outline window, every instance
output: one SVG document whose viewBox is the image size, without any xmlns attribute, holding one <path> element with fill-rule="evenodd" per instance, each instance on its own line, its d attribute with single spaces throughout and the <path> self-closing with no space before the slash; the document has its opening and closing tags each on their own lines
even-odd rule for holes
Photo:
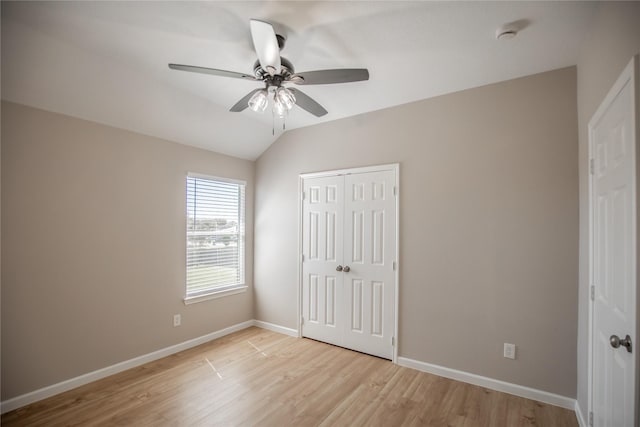
<svg viewBox="0 0 640 427">
<path fill-rule="evenodd" d="M 245 183 L 240 181 L 190 174 L 187 177 L 186 205 L 187 217 L 186 295 L 185 302 L 195 302 L 244 290 L 244 242 L 245 223 L 244 216 L 245 194 Z"/>
</svg>

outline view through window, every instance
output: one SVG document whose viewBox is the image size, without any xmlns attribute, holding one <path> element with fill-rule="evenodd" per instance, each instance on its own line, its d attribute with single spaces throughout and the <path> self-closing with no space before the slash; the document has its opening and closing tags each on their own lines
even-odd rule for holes
<svg viewBox="0 0 640 427">
<path fill-rule="evenodd" d="M 245 182 L 189 174 L 187 178 L 187 244 L 186 297 L 195 297 L 244 286 L 244 220 Z"/>
</svg>

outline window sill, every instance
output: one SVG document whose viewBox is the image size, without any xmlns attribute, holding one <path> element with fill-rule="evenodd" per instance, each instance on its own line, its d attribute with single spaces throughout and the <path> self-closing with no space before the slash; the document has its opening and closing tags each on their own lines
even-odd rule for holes
<svg viewBox="0 0 640 427">
<path fill-rule="evenodd" d="M 183 301 L 185 305 L 193 304 L 209 300 L 216 299 L 228 296 L 246 292 L 248 286 L 241 285 L 243 286 L 234 287 L 234 288 L 215 291 L 202 295 L 195 296 L 191 297 L 185 297 Z"/>
</svg>

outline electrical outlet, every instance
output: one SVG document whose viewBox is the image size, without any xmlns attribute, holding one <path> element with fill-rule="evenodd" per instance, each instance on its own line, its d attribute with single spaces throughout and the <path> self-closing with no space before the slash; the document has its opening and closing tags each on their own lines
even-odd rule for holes
<svg viewBox="0 0 640 427">
<path fill-rule="evenodd" d="M 173 326 L 176 327 L 177 327 L 181 325 L 181 315 L 179 314 L 175 314 L 173 317 Z"/>
<path fill-rule="evenodd" d="M 515 344 L 505 343 L 504 344 L 504 348 L 503 355 L 505 358 L 514 359 L 516 358 L 516 348 Z"/>
</svg>

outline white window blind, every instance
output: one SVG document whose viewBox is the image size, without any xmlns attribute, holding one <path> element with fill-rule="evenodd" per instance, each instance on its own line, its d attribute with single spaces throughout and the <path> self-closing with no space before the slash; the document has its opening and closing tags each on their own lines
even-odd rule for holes
<svg viewBox="0 0 640 427">
<path fill-rule="evenodd" d="M 186 297 L 195 297 L 244 286 L 244 243 L 245 221 L 244 215 L 245 197 L 245 183 L 215 178 L 188 175 L 187 180 L 187 242 Z"/>
</svg>

